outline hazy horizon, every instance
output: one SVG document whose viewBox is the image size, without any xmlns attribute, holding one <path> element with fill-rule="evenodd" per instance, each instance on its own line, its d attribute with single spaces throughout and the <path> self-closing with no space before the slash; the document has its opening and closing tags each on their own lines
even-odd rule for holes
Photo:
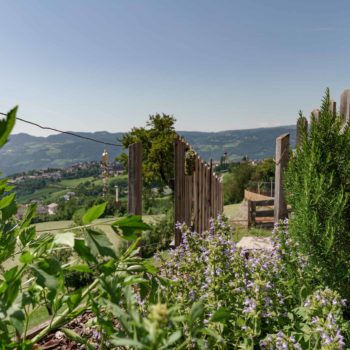
<svg viewBox="0 0 350 350">
<path fill-rule="evenodd" d="M 248 128 L 234 129 L 228 129 L 215 131 L 197 130 L 180 130 L 176 129 L 176 132 L 180 133 L 184 132 L 205 133 L 218 133 L 230 131 L 241 131 L 259 129 L 266 129 L 284 127 L 289 127 L 297 125 L 295 124 L 283 124 L 285 125 L 265 126 Z M 105 130 L 89 131 L 83 131 L 63 130 L 66 132 L 70 132 L 78 134 L 83 133 L 107 133 L 111 134 L 118 133 L 125 133 L 129 131 L 109 131 Z M 63 133 L 53 132 L 47 135 L 35 135 L 25 132 L 16 132 L 11 134 L 12 135 L 19 135 L 23 134 L 36 137 L 46 137 L 54 135 L 59 135 Z"/>
</svg>

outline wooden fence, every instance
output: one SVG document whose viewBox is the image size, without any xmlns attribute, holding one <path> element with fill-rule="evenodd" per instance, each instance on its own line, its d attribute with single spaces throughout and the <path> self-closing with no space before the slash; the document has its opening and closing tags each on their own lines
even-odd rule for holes
<svg viewBox="0 0 350 350">
<path fill-rule="evenodd" d="M 191 149 L 190 145 L 180 138 L 177 138 L 174 142 L 175 183 L 174 190 L 175 222 L 185 223 L 195 231 L 200 232 L 208 229 L 210 219 L 223 212 L 223 190 L 221 181 L 218 176 L 213 173 L 213 168 L 212 163 L 207 164 Z M 181 243 L 181 231 L 175 230 L 175 247 Z"/>
<path fill-rule="evenodd" d="M 142 165 L 143 153 L 142 142 L 137 142 L 139 143 L 134 143 L 129 146 L 128 172 L 128 213 L 134 215 L 142 215 Z"/>
<path fill-rule="evenodd" d="M 274 199 L 267 200 L 262 200 L 254 201 L 248 200 L 248 228 L 255 227 L 268 228 L 272 228 L 274 225 Z M 259 210 L 260 207 L 263 210 Z"/>
</svg>

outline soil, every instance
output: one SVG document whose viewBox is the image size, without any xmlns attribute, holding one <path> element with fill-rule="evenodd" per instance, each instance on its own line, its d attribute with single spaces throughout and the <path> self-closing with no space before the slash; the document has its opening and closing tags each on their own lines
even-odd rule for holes
<svg viewBox="0 0 350 350">
<path fill-rule="evenodd" d="M 37 350 L 49 350 L 53 349 L 58 350 L 77 350 L 86 349 L 86 345 L 79 344 L 74 341 L 69 339 L 62 331 L 58 330 L 53 332 L 49 334 L 38 343 Z M 98 345 L 98 341 L 100 336 L 99 332 L 88 324 L 88 323 L 94 316 L 91 311 L 87 311 L 81 315 L 77 317 L 64 327 L 73 331 L 83 338 L 87 340 L 92 344 L 96 346 L 96 349 L 99 349 Z"/>
</svg>

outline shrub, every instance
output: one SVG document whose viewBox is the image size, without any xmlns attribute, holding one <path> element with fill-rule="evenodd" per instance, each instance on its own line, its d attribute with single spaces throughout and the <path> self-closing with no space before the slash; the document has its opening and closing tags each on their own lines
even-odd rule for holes
<svg viewBox="0 0 350 350">
<path fill-rule="evenodd" d="M 318 121 L 314 117 L 309 134 L 302 132 L 301 137 L 301 142 L 290 162 L 285 179 L 286 189 L 288 200 L 293 209 L 293 215 L 290 224 L 290 231 L 292 236 L 299 244 L 301 251 L 308 255 L 311 263 L 315 268 L 318 281 L 339 291 L 343 297 L 350 298 L 350 206 L 350 130 L 348 125 L 342 130 L 341 116 L 333 114 L 330 110 L 330 99 L 329 90 L 327 89 L 322 105 Z"/>
<path fill-rule="evenodd" d="M 204 309 L 204 322 L 207 332 L 203 338 L 206 342 L 206 349 L 254 349 L 260 346 L 270 349 L 343 349 L 348 335 L 349 325 L 343 318 L 344 302 L 338 293 L 327 288 L 319 288 L 312 284 L 312 276 L 314 272 L 308 264 L 308 259 L 297 252 L 297 245 L 291 238 L 286 227 L 282 226 L 275 229 L 273 237 L 274 247 L 272 251 L 245 251 L 237 247 L 232 238 L 231 230 L 224 218 L 219 217 L 217 221 L 213 221 L 209 231 L 202 234 L 191 232 L 183 226 L 183 243 L 167 257 L 163 259 L 161 270 L 164 276 L 173 280 L 172 287 L 164 289 L 163 298 L 171 305 L 176 305 L 182 313 L 189 314 L 194 301 L 202 301 Z M 285 341 L 287 347 L 282 347 Z"/>
</svg>

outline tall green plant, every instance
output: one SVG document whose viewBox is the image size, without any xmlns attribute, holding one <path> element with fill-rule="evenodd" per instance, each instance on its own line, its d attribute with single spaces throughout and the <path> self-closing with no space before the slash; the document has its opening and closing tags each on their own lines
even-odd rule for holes
<svg viewBox="0 0 350 350">
<path fill-rule="evenodd" d="M 301 142 L 290 162 L 285 178 L 285 183 L 288 200 L 293 209 L 293 215 L 290 221 L 290 232 L 299 244 L 301 250 L 309 256 L 310 261 L 318 270 L 318 281 L 339 290 L 344 297 L 350 298 L 350 161 L 350 130 L 348 125 L 343 129 L 340 115 L 335 115 L 330 110 L 330 94 L 328 88 L 322 102 L 319 119 L 312 118 L 310 133 L 301 131 Z"/>
</svg>

